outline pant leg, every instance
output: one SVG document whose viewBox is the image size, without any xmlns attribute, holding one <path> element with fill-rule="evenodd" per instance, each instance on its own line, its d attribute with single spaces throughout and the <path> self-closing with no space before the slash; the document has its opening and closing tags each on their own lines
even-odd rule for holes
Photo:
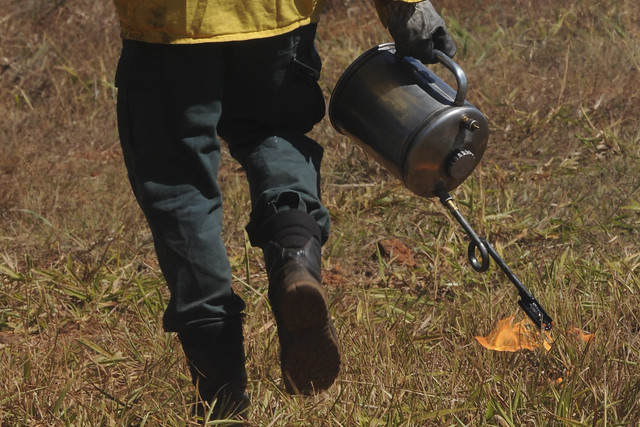
<svg viewBox="0 0 640 427">
<path fill-rule="evenodd" d="M 231 289 L 231 270 L 221 235 L 222 223 L 222 198 L 217 182 L 220 148 L 216 130 L 221 111 L 224 62 L 221 46 L 213 44 L 186 46 L 167 46 L 125 41 L 116 76 L 118 91 L 118 121 L 121 143 L 132 188 L 150 226 L 159 262 L 172 295 L 164 316 L 164 328 L 168 331 L 184 331 L 206 324 L 240 316 L 245 304 Z"/>
<path fill-rule="evenodd" d="M 330 224 L 328 211 L 321 202 L 320 185 L 320 167 L 323 151 L 321 146 L 305 135 L 325 115 L 325 102 L 318 82 L 321 66 L 320 58 L 314 46 L 316 25 L 309 25 L 284 35 L 248 42 L 232 43 L 227 65 L 222 117 L 218 129 L 219 133 L 229 145 L 231 154 L 241 163 L 247 174 L 251 190 L 252 211 L 247 230 L 253 245 L 263 247 L 269 237 L 263 234 L 265 221 L 276 212 L 287 209 L 300 209 L 310 214 L 317 222 L 321 230 L 323 243 L 328 238 Z"/>
</svg>

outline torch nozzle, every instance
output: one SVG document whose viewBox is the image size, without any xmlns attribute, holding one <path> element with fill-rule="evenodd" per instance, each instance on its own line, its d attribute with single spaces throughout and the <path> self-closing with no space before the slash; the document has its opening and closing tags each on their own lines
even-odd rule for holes
<svg viewBox="0 0 640 427">
<path fill-rule="evenodd" d="M 551 330 L 553 321 L 538 302 L 512 271 L 490 243 L 484 237 L 479 237 L 459 211 L 453 201 L 452 197 L 448 193 L 444 192 L 439 195 L 441 203 L 449 210 L 459 223 L 465 230 L 471 240 L 468 249 L 468 258 L 474 270 L 481 272 L 485 271 L 489 268 L 490 255 L 518 290 L 521 298 L 518 303 L 523 310 L 532 321 L 539 327 L 545 330 Z M 476 257 L 476 249 L 480 252 L 481 258 L 481 263 Z"/>
</svg>

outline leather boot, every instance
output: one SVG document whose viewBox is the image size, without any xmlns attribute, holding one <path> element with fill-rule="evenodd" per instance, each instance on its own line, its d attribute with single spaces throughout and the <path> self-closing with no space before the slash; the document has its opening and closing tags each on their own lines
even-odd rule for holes
<svg viewBox="0 0 640 427">
<path fill-rule="evenodd" d="M 284 384 L 288 393 L 309 395 L 329 388 L 337 377 L 340 367 L 340 351 L 337 335 L 330 316 L 326 293 L 321 284 L 321 255 L 320 230 L 316 223 L 308 214 L 295 210 L 288 210 L 277 214 L 266 224 L 272 238 L 263 249 L 269 281 L 269 298 L 277 325 L 280 347 L 281 366 Z"/>
<path fill-rule="evenodd" d="M 214 405 L 210 419 L 225 419 L 240 416 L 247 411 L 250 401 L 245 391 L 247 384 L 247 378 L 245 368 L 245 357 L 242 330 L 242 317 L 227 320 L 203 326 L 178 334 L 198 396 L 194 410 L 195 414 L 202 417 L 206 416 L 209 410 L 207 406 Z"/>
</svg>

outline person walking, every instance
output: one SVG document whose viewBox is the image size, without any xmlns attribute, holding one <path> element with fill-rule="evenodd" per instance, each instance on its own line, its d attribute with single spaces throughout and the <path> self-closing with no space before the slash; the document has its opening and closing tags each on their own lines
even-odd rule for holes
<svg viewBox="0 0 640 427">
<path fill-rule="evenodd" d="M 114 0 L 120 23 L 122 48 L 116 71 L 118 131 L 131 187 L 151 231 L 159 264 L 171 294 L 163 318 L 163 329 L 178 334 L 197 393 L 197 413 L 212 405 L 214 419 L 243 414 L 249 406 L 243 337 L 244 302 L 232 289 L 231 269 L 222 236 L 222 192 L 217 180 L 222 139 L 245 171 L 249 185 L 251 211 L 246 230 L 252 245 L 262 249 L 269 283 L 268 294 L 278 330 L 283 385 L 288 393 L 308 395 L 328 389 L 340 372 L 340 344 L 332 322 L 321 272 L 321 248 L 329 236 L 329 213 L 321 200 L 320 170 L 323 148 L 306 134 L 325 116 L 324 97 L 318 83 L 322 64 L 314 43 L 323 0 L 156 0 L 152 1 Z M 399 56 L 412 56 L 424 62 L 434 62 L 434 47 L 453 57 L 456 48 L 442 20 L 429 1 L 377 0 L 376 5 L 382 23 L 389 28 Z"/>
</svg>

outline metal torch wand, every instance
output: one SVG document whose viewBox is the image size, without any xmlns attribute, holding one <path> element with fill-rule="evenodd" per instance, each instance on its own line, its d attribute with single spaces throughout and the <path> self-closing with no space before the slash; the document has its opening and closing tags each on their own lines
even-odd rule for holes
<svg viewBox="0 0 640 427">
<path fill-rule="evenodd" d="M 554 322 L 530 292 L 520 281 L 499 255 L 494 248 L 485 238 L 479 237 L 459 211 L 453 202 L 453 198 L 446 192 L 439 195 L 441 203 L 448 209 L 464 229 L 471 240 L 468 247 L 468 258 L 474 270 L 479 272 L 483 272 L 487 270 L 489 266 L 489 257 L 490 255 L 518 290 L 520 297 L 518 303 L 529 318 L 540 328 L 544 330 L 550 330 Z M 476 256 L 476 248 L 480 253 L 481 262 Z"/>
</svg>

